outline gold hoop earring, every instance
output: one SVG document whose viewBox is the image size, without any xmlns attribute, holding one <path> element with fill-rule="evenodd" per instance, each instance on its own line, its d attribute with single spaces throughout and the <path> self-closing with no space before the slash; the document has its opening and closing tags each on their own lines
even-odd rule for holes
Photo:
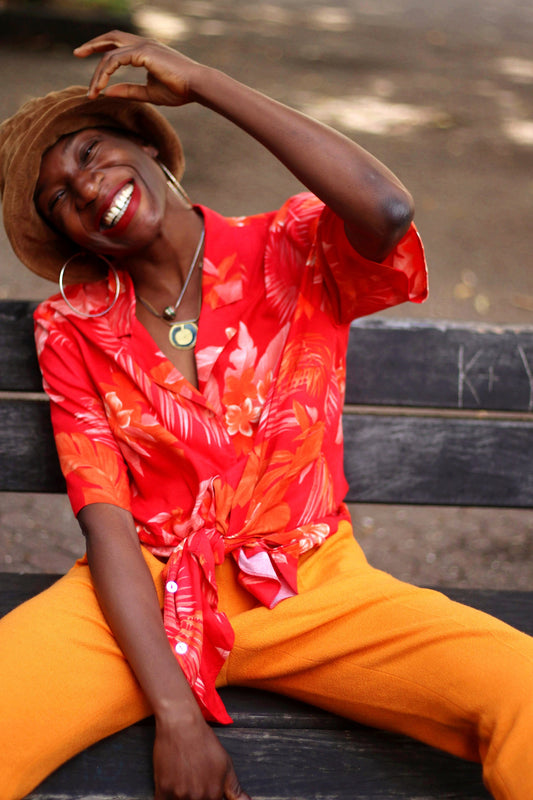
<svg viewBox="0 0 533 800">
<path fill-rule="evenodd" d="M 156 160 L 165 175 L 169 186 L 176 195 L 186 202 L 189 207 L 193 209 L 193 204 L 187 193 L 185 191 L 180 183 L 169 169 L 160 160 Z"/>
<path fill-rule="evenodd" d="M 112 271 L 115 282 L 115 292 L 114 297 L 110 305 L 102 311 L 94 313 L 81 311 L 75 308 L 70 302 L 65 294 L 64 279 L 65 271 L 74 259 L 84 256 L 90 255 L 84 251 L 73 255 L 65 262 L 61 269 L 59 277 L 59 284 L 60 292 L 65 302 L 70 309 L 79 316 L 87 318 L 95 318 L 100 317 L 108 313 L 115 305 L 119 296 L 121 287 L 118 273 L 115 267 L 105 256 L 97 255 L 107 264 L 108 269 Z"/>
</svg>

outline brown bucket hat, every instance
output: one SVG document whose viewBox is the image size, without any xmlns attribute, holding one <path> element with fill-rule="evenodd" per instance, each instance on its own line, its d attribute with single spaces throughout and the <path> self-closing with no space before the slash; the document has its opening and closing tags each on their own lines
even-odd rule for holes
<svg viewBox="0 0 533 800">
<path fill-rule="evenodd" d="M 79 247 L 47 225 L 37 212 L 33 200 L 43 154 L 63 136 L 90 127 L 112 127 L 132 132 L 157 148 L 160 159 L 179 180 L 183 174 L 184 164 L 183 150 L 179 138 L 170 124 L 156 108 L 146 103 L 102 96 L 94 100 L 87 99 L 87 89 L 80 86 L 72 86 L 26 102 L 17 113 L 0 125 L 0 192 L 2 199 L 4 226 L 15 254 L 30 270 L 47 279 L 57 281 L 62 266 L 66 260 L 79 251 Z M 76 259 L 69 270 L 69 283 L 101 277 L 101 269 L 95 270 L 94 262 Z"/>
</svg>

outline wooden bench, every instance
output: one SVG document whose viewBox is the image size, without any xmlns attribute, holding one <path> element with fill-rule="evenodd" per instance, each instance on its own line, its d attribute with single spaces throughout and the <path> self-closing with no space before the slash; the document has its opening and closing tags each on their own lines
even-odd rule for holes
<svg viewBox="0 0 533 800">
<path fill-rule="evenodd" d="M 533 328 L 484 327 L 476 325 L 370 319 L 354 323 L 350 345 L 345 423 L 346 467 L 352 502 L 533 508 Z M 476 800 L 489 797 L 481 782 L 479 766 L 458 760 L 398 735 L 377 731 L 275 696 L 233 688 L 222 693 L 235 724 L 216 731 L 232 756 L 244 787 L 255 800 L 281 798 L 351 800 L 355 798 Z M 42 394 L 32 335 L 32 303 L 0 301 L 0 492 L 63 492 L 64 487 L 53 445 L 47 402 Z M 152 800 L 151 758 L 153 725 L 150 719 L 88 749 L 49 777 L 30 797 L 41 800 L 56 798 L 120 798 Z M 451 597 L 488 611 L 533 635 L 533 592 L 446 590 Z M 58 576 L 1 574 L 0 614 L 50 584 Z"/>
</svg>

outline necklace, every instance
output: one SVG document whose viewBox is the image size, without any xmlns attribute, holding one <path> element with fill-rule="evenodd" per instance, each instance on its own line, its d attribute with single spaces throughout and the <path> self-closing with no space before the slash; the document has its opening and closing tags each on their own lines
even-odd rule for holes
<svg viewBox="0 0 533 800">
<path fill-rule="evenodd" d="M 146 300 L 136 293 L 137 298 L 147 310 L 170 326 L 168 339 L 171 345 L 178 350 L 192 350 L 196 345 L 201 304 L 201 293 L 200 297 L 198 314 L 195 318 L 174 323 L 177 311 L 182 301 L 199 260 L 205 236 L 205 229 L 204 225 L 187 275 L 179 295 L 174 306 L 170 305 L 164 308 L 162 313 L 158 313 L 156 309 Z"/>
</svg>

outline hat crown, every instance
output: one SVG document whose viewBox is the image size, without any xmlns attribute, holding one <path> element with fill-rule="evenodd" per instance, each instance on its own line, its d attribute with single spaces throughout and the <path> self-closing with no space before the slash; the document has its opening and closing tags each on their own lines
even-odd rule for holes
<svg viewBox="0 0 533 800">
<path fill-rule="evenodd" d="M 65 99 L 69 99 L 74 96 L 83 96 L 86 92 L 82 86 L 72 86 L 65 89 L 53 92 L 43 97 L 29 99 L 20 107 L 19 111 L 0 125 L 0 193 L 3 194 L 4 188 L 9 172 L 10 165 L 17 152 L 32 130 L 36 122 L 40 123 L 44 121 L 50 109 L 58 110 L 58 103 Z"/>
</svg>

